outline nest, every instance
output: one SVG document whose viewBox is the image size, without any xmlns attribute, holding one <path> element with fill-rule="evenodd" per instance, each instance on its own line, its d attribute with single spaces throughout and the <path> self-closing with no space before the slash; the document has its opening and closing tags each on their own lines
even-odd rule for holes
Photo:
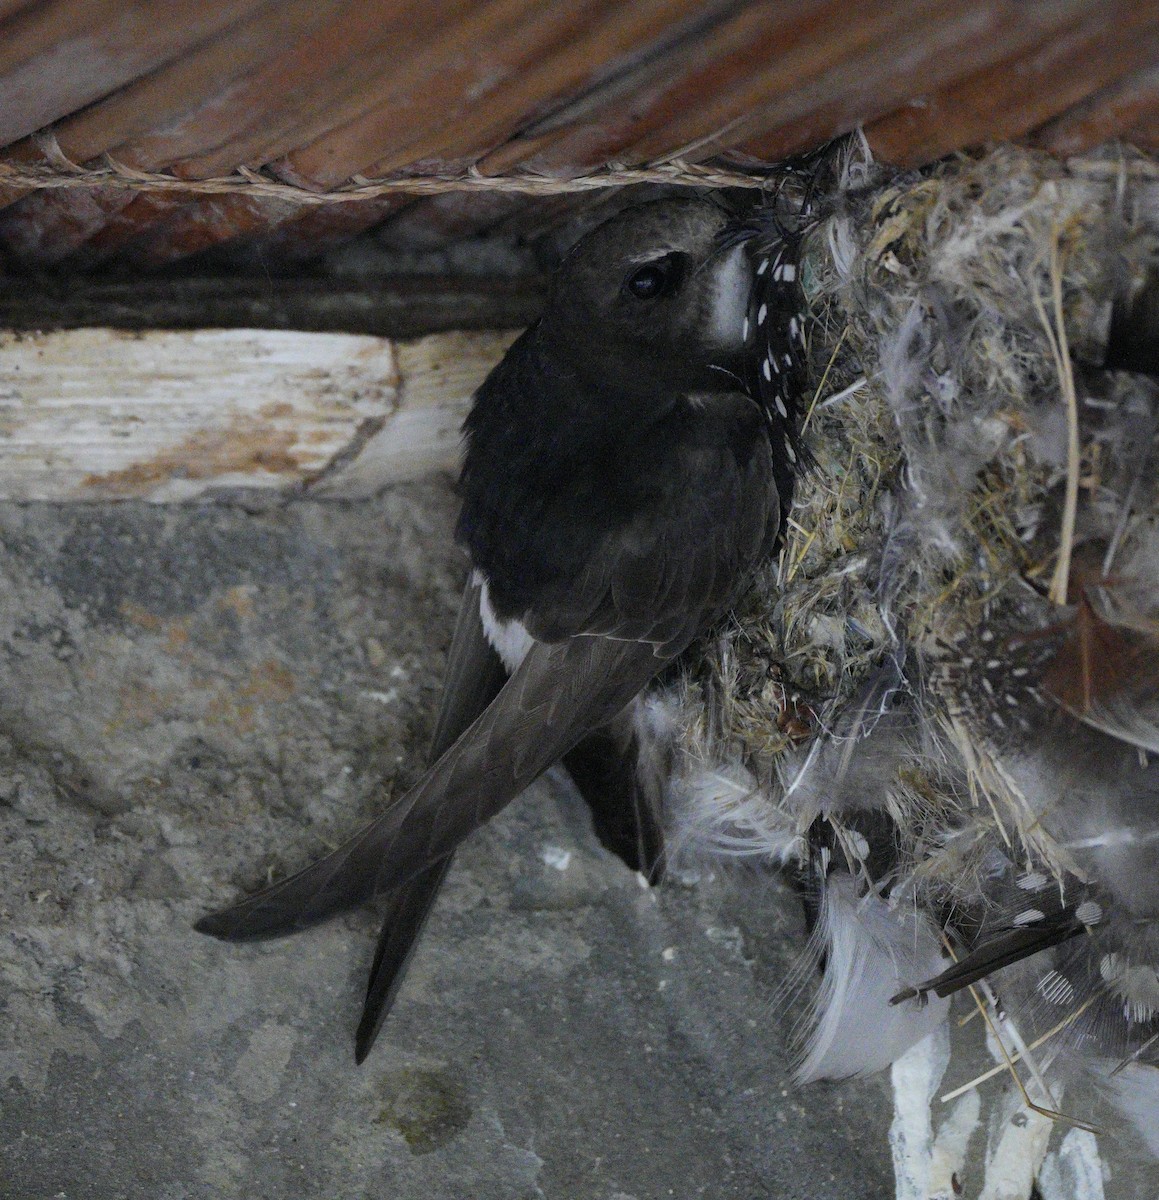
<svg viewBox="0 0 1159 1200">
<path fill-rule="evenodd" d="M 718 850 L 790 858 L 813 819 L 839 809 L 831 774 L 803 796 L 803 745 L 855 736 L 850 724 L 880 717 L 892 689 L 913 690 L 925 720 L 906 751 L 836 788 L 856 808 L 855 787 L 885 788 L 890 812 L 914 835 L 952 809 L 984 807 L 990 830 L 1029 859 L 1062 870 L 1074 867 L 1063 849 L 1042 830 L 1034 807 L 994 771 L 985 731 L 965 717 L 952 666 L 979 653 L 1014 595 L 1023 620 L 1048 628 L 1067 598 L 1084 546 L 1122 555 L 1138 529 L 1125 527 L 1125 512 L 1155 512 L 1154 481 L 1138 479 L 1153 437 L 1154 389 L 1138 377 L 1095 372 L 1079 398 L 1071 364 L 1102 363 L 1113 300 L 1145 272 L 1159 249 L 1159 172 L 1148 160 L 1119 154 L 1062 163 L 1044 154 L 1008 147 L 893 178 L 856 155 L 844 163 L 837 199 L 810 239 L 804 276 L 813 316 L 809 352 L 813 389 L 802 431 L 814 465 L 801 474 L 780 553 L 686 676 L 679 721 L 684 760 L 684 836 Z M 976 838 L 981 856 L 988 832 L 984 821 Z M 948 879 L 963 865 L 937 864 Z"/>
</svg>

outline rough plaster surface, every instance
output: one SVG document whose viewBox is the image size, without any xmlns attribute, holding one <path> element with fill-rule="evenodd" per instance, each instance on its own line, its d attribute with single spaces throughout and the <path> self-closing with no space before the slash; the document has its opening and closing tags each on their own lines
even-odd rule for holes
<svg viewBox="0 0 1159 1200">
<path fill-rule="evenodd" d="M 888 1080 L 794 1092 L 771 996 L 800 934 L 796 902 L 768 882 L 703 880 L 649 891 L 599 846 L 567 781 L 542 781 L 463 850 L 381 1043 L 362 1069 L 352 1063 L 352 1033 L 376 927 L 372 912 L 356 913 L 293 939 L 235 948 L 193 934 L 192 919 L 276 871 L 297 867 L 354 828 L 421 769 L 463 566 L 450 538 L 454 501 L 438 480 L 357 504 L 298 503 L 250 507 L 0 506 L 0 1127 L 0 1195 L 11 1200 L 192 1200 L 234 1196 L 624 1200 L 660 1197 L 847 1197 L 891 1195 Z"/>
</svg>

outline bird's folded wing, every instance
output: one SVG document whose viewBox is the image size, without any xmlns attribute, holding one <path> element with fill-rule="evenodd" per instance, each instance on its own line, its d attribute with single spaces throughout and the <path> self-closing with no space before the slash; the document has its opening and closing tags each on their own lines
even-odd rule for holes
<svg viewBox="0 0 1159 1200">
<path fill-rule="evenodd" d="M 489 819 L 570 749 L 591 729 L 607 723 L 635 696 L 662 664 L 651 643 L 585 636 L 554 644 L 536 643 L 496 699 L 407 794 L 349 841 L 317 863 L 228 909 L 201 919 L 198 931 L 233 940 L 281 935 L 308 926 L 379 893 L 400 888 L 453 851 L 461 840 Z"/>
<path fill-rule="evenodd" d="M 722 393 L 688 402 L 676 433 L 666 431 L 673 444 L 648 471 L 645 467 L 646 446 L 636 451 L 641 464 L 623 463 L 624 473 L 635 471 L 649 482 L 624 520 L 590 543 L 588 554 L 574 571 L 544 582 L 521 617 L 532 636 L 550 642 L 583 633 L 652 642 L 666 658 L 677 653 L 732 599 L 764 551 L 770 548 L 779 523 L 779 502 L 763 414 L 757 404 L 743 393 Z"/>
<path fill-rule="evenodd" d="M 480 615 L 481 586 L 473 572 L 464 587 L 448 657 L 439 711 L 428 757 L 430 763 L 436 762 L 498 695 L 508 677 L 499 657 L 487 638 Z"/>
<path fill-rule="evenodd" d="M 679 653 L 713 613 L 730 600 L 777 524 L 777 495 L 759 411 L 747 396 L 726 394 L 687 411 L 648 497 L 621 523 L 591 545 L 587 560 L 565 585 L 544 586 L 522 619 L 537 641 L 496 697 L 405 796 L 356 836 L 320 862 L 232 908 L 198 921 L 198 931 L 234 939 L 277 935 L 305 927 L 373 896 L 402 887 L 446 855 L 592 731 L 614 719 L 670 657 Z"/>
</svg>

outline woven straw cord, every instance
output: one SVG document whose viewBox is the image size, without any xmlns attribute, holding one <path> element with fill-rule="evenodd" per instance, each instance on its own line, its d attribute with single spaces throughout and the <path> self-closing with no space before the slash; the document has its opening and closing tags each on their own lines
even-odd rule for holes
<svg viewBox="0 0 1159 1200">
<path fill-rule="evenodd" d="M 709 167 L 675 158 L 666 162 L 631 168 L 610 164 L 590 173 L 567 179 L 526 172 L 488 177 L 473 167 L 465 172 L 370 179 L 355 174 L 348 183 L 327 191 L 316 191 L 240 165 L 231 175 L 187 180 L 170 174 L 137 170 L 103 154 L 100 166 L 83 166 L 66 157 L 50 127 L 32 136 L 47 161 L 43 163 L 21 163 L 0 159 L 0 187 L 17 189 L 116 188 L 132 191 L 212 195 L 235 194 L 276 199 L 307 205 L 319 205 L 370 200 L 390 195 L 435 195 L 456 192 L 501 192 L 541 196 L 575 193 L 640 184 L 663 184 L 686 187 L 763 189 L 770 186 L 770 173 Z M 1153 181 L 1159 179 L 1159 164 L 1143 159 L 1100 161 L 1083 157 L 1069 161 L 1072 174 L 1095 178 L 1125 174 Z"/>
<path fill-rule="evenodd" d="M 291 201 L 309 206 L 369 200 L 390 195 L 434 195 L 455 192 L 499 192 L 546 195 L 582 192 L 644 183 L 713 188 L 727 187 L 762 188 L 768 183 L 767 176 L 706 167 L 677 160 L 639 168 L 622 168 L 612 165 L 576 178 L 557 178 L 529 173 L 489 177 L 472 168 L 465 173 L 370 179 L 355 175 L 350 183 L 320 193 L 241 166 L 231 175 L 189 181 L 169 174 L 135 170 L 104 155 L 103 165 L 92 167 L 72 163 L 56 148 L 41 144 L 51 160 L 44 164 L 27 164 L 0 160 L 0 187 L 27 189 L 85 188 L 118 188 L 132 191 L 214 195 L 235 194 Z"/>
</svg>

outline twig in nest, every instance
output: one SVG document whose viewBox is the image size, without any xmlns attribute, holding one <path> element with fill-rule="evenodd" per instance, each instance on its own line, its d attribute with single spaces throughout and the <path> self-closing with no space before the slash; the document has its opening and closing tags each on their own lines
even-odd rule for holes
<svg viewBox="0 0 1159 1200">
<path fill-rule="evenodd" d="M 1056 1107 L 1048 1108 L 1032 1100 L 1014 1065 L 1019 1057 L 1025 1062 L 1049 1103 L 1053 1105 L 1057 1103 L 1030 1053 L 1031 1047 L 1026 1046 L 1013 1023 L 1008 1017 L 1002 1020 L 1003 1027 L 1015 1043 L 1018 1054 L 1012 1058 L 998 1030 L 996 1022 L 990 1013 L 998 1014 L 999 1008 L 996 997 L 984 979 L 969 988 L 972 997 L 995 1040 L 1004 1059 L 1003 1068 L 1008 1070 L 1020 1093 L 1025 1106 L 1032 1111 L 1052 1121 L 1058 1121 L 1097 1135 L 1102 1132 L 1099 1128 L 1085 1121 L 1062 1112 Z M 985 994 L 986 1004 L 978 993 L 978 988 Z"/>
<path fill-rule="evenodd" d="M 831 353 L 821 379 L 818 384 L 800 430 L 801 436 L 807 430 L 815 408 L 822 393 L 838 354 L 851 328 L 847 322 Z"/>
<path fill-rule="evenodd" d="M 1076 522 L 1080 471 L 1080 456 L 1077 399 L 1065 327 L 1062 300 L 1062 279 L 1058 251 L 1058 229 L 1052 228 L 1050 252 L 1050 274 L 1053 321 L 1048 316 L 1036 288 L 1032 288 L 1032 298 L 1036 312 L 1043 326 L 1055 365 L 1067 413 L 1067 479 L 1058 556 L 1049 591 L 1051 602 L 1060 606 L 1066 605 L 1071 557 Z"/>
<path fill-rule="evenodd" d="M 1073 1011 L 1029 1045 L 1028 1049 L 1032 1051 L 1037 1049 L 1073 1023 L 1093 1004 L 1096 998 L 1093 994 L 1080 1007 Z M 946 1093 L 940 1097 L 941 1102 L 948 1103 L 1006 1070 L 1006 1064 L 999 1064 L 984 1072 L 968 1082 Z M 966 1022 L 983 1013 L 983 1009 L 975 1009 L 959 1022 L 959 1027 L 963 1026 Z M 1016 1052 L 1010 1056 L 1010 1063 L 1014 1064 L 1021 1060 L 1022 1056 L 1020 1052 Z"/>
</svg>

